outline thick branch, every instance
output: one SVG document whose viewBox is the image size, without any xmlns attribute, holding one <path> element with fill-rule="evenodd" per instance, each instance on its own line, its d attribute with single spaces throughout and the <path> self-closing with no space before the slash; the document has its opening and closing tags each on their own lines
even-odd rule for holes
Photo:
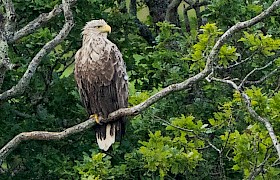
<svg viewBox="0 0 280 180">
<path fill-rule="evenodd" d="M 65 19 L 65 23 L 63 27 L 57 36 L 46 44 L 44 46 L 35 56 L 30 63 L 26 71 L 22 77 L 19 81 L 17 85 L 14 86 L 10 89 L 1 94 L 0 95 L 0 100 L 4 100 L 10 98 L 19 94 L 23 93 L 27 86 L 29 85 L 30 81 L 36 70 L 43 57 L 48 54 L 51 50 L 66 38 L 73 26 L 74 25 L 72 13 L 70 9 L 69 4 L 65 2 L 67 0 L 63 0 L 63 7 Z"/>
<path fill-rule="evenodd" d="M 168 6 L 168 7 L 166 11 L 165 19 L 166 21 L 176 25 L 177 26 L 179 26 L 180 25 L 179 20 L 179 16 L 177 12 L 177 10 L 179 6 L 180 5 L 182 0 L 173 0 Z"/>
<path fill-rule="evenodd" d="M 129 13 L 133 16 L 135 17 L 135 21 L 134 19 L 136 25 L 138 26 L 140 35 L 141 36 L 151 45 L 155 45 L 155 39 L 153 35 L 152 34 L 152 33 L 149 28 L 138 19 L 137 14 L 137 5 L 136 0 L 131 0 L 130 3 Z"/>
<path fill-rule="evenodd" d="M 54 8 L 51 12 L 47 13 L 40 14 L 37 18 L 30 22 L 25 26 L 21 29 L 14 33 L 14 34 L 15 35 L 8 39 L 8 43 L 12 43 L 23 37 L 28 35 L 32 33 L 38 29 L 43 26 L 43 24 L 47 22 L 51 19 L 58 15 L 59 14 L 63 11 L 63 4 L 61 4 L 59 5 L 54 7 Z M 68 0 L 68 4 L 69 2 L 71 6 L 73 4 L 77 1 L 75 0 Z"/>
<path fill-rule="evenodd" d="M 7 34 L 7 30 L 8 32 L 12 27 L 15 15 L 14 12 L 14 8 L 13 3 L 9 0 L 3 0 L 4 5 L 6 10 L 6 23 L 3 22 L 5 22 L 4 18 L 1 13 L 0 16 L 0 90 L 5 76 L 6 71 L 13 68 L 13 66 L 8 57 L 8 46 L 6 38 Z"/>
<path fill-rule="evenodd" d="M 16 18 L 14 6 L 12 2 L 12 0 L 3 0 L 3 3 L 5 7 L 6 13 L 6 20 L 5 29 L 6 33 L 11 34 L 14 29 L 15 21 Z"/>
<path fill-rule="evenodd" d="M 109 114 L 108 119 L 109 120 L 121 117 L 125 115 L 135 115 L 139 113 L 159 100 L 166 96 L 172 92 L 180 91 L 181 90 L 185 89 L 191 85 L 195 82 L 197 82 L 202 79 L 206 77 L 209 73 L 210 72 L 208 68 L 206 67 L 203 71 L 192 77 L 180 83 L 174 84 L 171 85 L 163 89 L 157 93 L 155 94 L 145 101 L 135 106 L 130 108 L 126 108 L 120 109 L 116 111 Z"/>
<path fill-rule="evenodd" d="M 3 147 L 0 151 L 0 164 L 12 150 L 16 147 L 22 142 L 28 140 L 57 140 L 65 138 L 69 136 L 70 135 L 81 132 L 92 127 L 92 126 L 96 124 L 95 120 L 89 119 L 88 120 L 84 122 L 64 130 L 65 131 L 59 132 L 53 132 L 41 131 L 25 132 L 21 133 L 16 136 Z"/>
</svg>

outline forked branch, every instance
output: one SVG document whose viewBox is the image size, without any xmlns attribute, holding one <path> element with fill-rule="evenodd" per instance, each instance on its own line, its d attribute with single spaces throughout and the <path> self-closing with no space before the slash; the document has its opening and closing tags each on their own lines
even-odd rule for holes
<svg viewBox="0 0 280 180">
<path fill-rule="evenodd" d="M 66 38 L 69 33 L 74 25 L 72 13 L 70 9 L 70 5 L 68 1 L 69 0 L 63 0 L 62 6 L 64 13 L 65 19 L 65 23 L 63 27 L 60 32 L 56 35 L 56 37 L 44 45 L 44 46 L 35 56 L 30 63 L 27 69 L 22 77 L 17 84 L 10 89 L 0 94 L 0 101 L 5 100 L 22 93 L 24 92 L 26 88 L 29 84 L 31 79 L 35 72 L 43 57 L 46 55 L 55 47 Z"/>
<path fill-rule="evenodd" d="M 44 25 L 44 23 L 48 22 L 49 20 L 53 18 L 59 14 L 63 11 L 63 4 L 61 4 L 54 7 L 53 10 L 48 13 L 44 13 L 39 15 L 37 18 L 30 22 L 20 30 L 16 31 L 12 37 L 8 38 L 8 43 L 12 43 L 23 37 L 28 35 L 32 33 Z M 76 0 L 68 0 L 68 2 L 70 5 L 70 6 L 76 2 Z"/>
</svg>

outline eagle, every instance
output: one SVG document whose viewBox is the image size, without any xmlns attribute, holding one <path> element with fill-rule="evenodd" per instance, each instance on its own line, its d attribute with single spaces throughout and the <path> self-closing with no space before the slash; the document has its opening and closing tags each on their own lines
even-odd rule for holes
<svg viewBox="0 0 280 180">
<path fill-rule="evenodd" d="M 94 126 L 98 147 L 106 152 L 115 141 L 120 141 L 124 134 L 125 128 L 125 117 L 118 118 L 114 121 L 106 123 L 99 122 L 107 118 L 110 113 L 122 108 L 128 107 L 128 77 L 126 71 L 126 67 L 120 51 L 116 45 L 106 38 L 111 31 L 111 27 L 102 19 L 100 20 L 94 20 L 87 22 L 82 32 L 83 37 L 82 46 L 75 54 L 75 67 L 74 74 L 80 96 L 90 118 L 94 119 L 98 123 Z"/>
</svg>

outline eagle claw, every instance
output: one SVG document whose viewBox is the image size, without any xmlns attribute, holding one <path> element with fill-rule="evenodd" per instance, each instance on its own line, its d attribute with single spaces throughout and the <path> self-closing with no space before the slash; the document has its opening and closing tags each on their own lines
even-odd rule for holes
<svg viewBox="0 0 280 180">
<path fill-rule="evenodd" d="M 101 125 L 102 123 L 99 121 L 102 120 L 102 117 L 98 117 L 98 115 L 96 114 L 92 114 L 94 115 L 90 115 L 90 118 L 95 120 L 97 124 Z"/>
</svg>

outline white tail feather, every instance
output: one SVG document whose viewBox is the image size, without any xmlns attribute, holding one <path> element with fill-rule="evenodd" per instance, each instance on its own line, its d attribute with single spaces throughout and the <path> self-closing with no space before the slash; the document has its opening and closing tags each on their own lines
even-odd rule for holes
<svg viewBox="0 0 280 180">
<path fill-rule="evenodd" d="M 109 124 L 107 124 L 106 129 L 106 137 L 105 139 L 99 138 L 101 139 L 97 138 L 97 141 L 99 148 L 105 151 L 107 151 L 111 145 L 115 142 L 115 130 L 112 131 L 114 131 L 112 136 L 111 133 L 110 135 L 111 125 Z"/>
</svg>

